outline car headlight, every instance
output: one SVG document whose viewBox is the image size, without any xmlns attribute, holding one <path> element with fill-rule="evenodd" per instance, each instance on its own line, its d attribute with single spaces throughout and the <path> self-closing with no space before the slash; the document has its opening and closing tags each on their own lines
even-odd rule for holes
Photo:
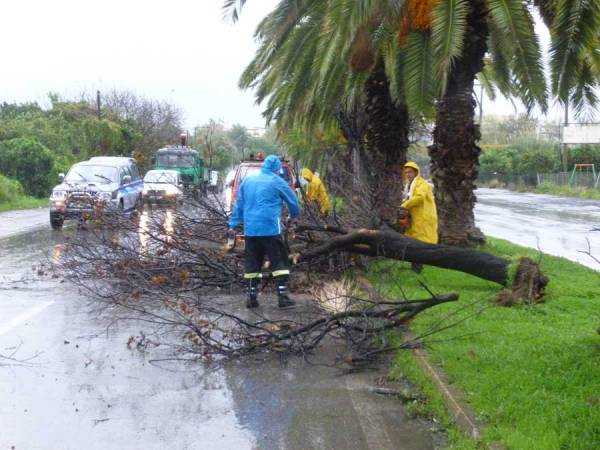
<svg viewBox="0 0 600 450">
<path fill-rule="evenodd" d="M 147 194 L 149 191 L 148 187 L 146 186 L 144 186 L 143 189 L 143 194 Z"/>
<path fill-rule="evenodd" d="M 56 190 L 52 192 L 50 199 L 53 200 L 65 200 L 67 195 L 66 191 Z"/>
<path fill-rule="evenodd" d="M 112 197 L 112 193 L 110 192 L 100 192 L 97 194 L 97 198 L 102 201 L 106 201 L 106 202 L 110 201 Z"/>
<path fill-rule="evenodd" d="M 174 186 L 172 185 L 170 185 L 166 187 L 166 193 L 169 195 L 175 195 L 178 193 L 178 189 Z"/>
</svg>

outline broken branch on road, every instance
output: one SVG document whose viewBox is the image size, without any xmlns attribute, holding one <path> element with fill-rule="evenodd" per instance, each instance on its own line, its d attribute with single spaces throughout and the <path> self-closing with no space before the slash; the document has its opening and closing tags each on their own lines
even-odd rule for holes
<svg viewBox="0 0 600 450">
<path fill-rule="evenodd" d="M 409 238 L 388 228 L 372 229 L 361 227 L 368 218 L 356 214 L 335 216 L 334 224 L 313 213 L 314 222 L 302 223 L 288 233 L 288 240 L 295 265 L 294 290 L 310 293 L 292 313 L 272 308 L 262 300 L 264 308 L 249 311 L 242 306 L 243 256 L 241 252 L 225 252 L 223 246 L 227 230 L 225 209 L 215 195 L 191 203 L 191 208 L 146 210 L 140 216 L 132 218 L 115 217 L 82 231 L 66 242 L 60 266 L 61 272 L 88 294 L 97 310 L 115 320 L 134 320 L 147 324 L 149 329 L 132 337 L 127 346 L 145 351 L 148 346 L 169 346 L 178 355 L 188 355 L 210 361 L 225 357 L 237 357 L 263 353 L 310 354 L 326 341 L 340 344 L 339 362 L 362 363 L 389 351 L 421 345 L 422 339 L 417 338 L 398 345 L 389 343 L 389 331 L 404 328 L 416 316 L 427 309 L 458 300 L 458 294 L 437 294 L 430 291 L 427 298 L 386 298 L 371 286 L 342 275 L 357 264 L 378 258 L 426 264 L 464 272 L 505 286 L 509 284 L 511 261 L 475 250 L 427 244 Z M 547 280 L 532 263 L 520 261 L 531 270 L 522 273 L 509 295 L 540 298 Z M 427 337 L 451 325 L 451 321 L 423 334 Z M 269 291 L 266 277 L 260 288 L 266 295 Z"/>
</svg>

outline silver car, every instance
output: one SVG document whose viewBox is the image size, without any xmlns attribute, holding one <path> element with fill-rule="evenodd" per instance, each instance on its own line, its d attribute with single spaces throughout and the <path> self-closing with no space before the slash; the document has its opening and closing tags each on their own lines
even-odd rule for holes
<svg viewBox="0 0 600 450">
<path fill-rule="evenodd" d="M 184 185 L 179 172 L 175 170 L 157 169 L 148 171 L 144 178 L 143 198 L 145 203 L 162 203 L 181 204 L 183 201 L 184 190 L 183 192 Z"/>
<path fill-rule="evenodd" d="M 65 219 L 73 219 L 84 220 L 96 217 L 106 211 L 112 211 L 120 213 L 126 213 L 140 208 L 142 203 L 143 182 L 134 158 L 122 157 L 95 157 L 90 160 L 74 164 L 66 175 L 59 174 L 61 183 L 54 188 L 50 197 L 50 222 L 53 229 L 61 229 Z"/>
</svg>

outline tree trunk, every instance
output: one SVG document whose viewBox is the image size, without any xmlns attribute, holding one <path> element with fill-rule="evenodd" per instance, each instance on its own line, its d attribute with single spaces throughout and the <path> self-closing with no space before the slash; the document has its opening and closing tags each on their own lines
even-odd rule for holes
<svg viewBox="0 0 600 450">
<path fill-rule="evenodd" d="M 355 105 L 350 108 L 339 105 L 336 114 L 336 118 L 348 145 L 345 161 L 345 170 L 336 174 L 343 179 L 337 183 L 345 189 L 349 189 L 353 192 L 360 192 L 366 189 L 368 182 L 366 181 L 364 139 L 366 131 L 367 121 L 366 114 L 361 106 Z M 340 171 L 338 166 L 337 171 L 328 171 L 331 173 Z M 347 174 L 351 174 L 350 178 Z"/>
<path fill-rule="evenodd" d="M 395 221 L 396 213 L 402 201 L 403 184 L 401 174 L 402 168 L 406 161 L 406 154 L 409 143 L 409 118 L 406 104 L 395 104 L 390 93 L 389 81 L 385 72 L 385 67 L 383 61 L 379 60 L 365 86 L 367 101 L 366 109 L 368 121 L 367 128 L 367 144 L 369 163 L 369 171 L 374 208 L 380 221 Z"/>
<path fill-rule="evenodd" d="M 339 250 L 423 264 L 460 271 L 503 285 L 507 285 L 509 260 L 482 252 L 470 249 L 457 247 L 449 247 L 421 242 L 396 232 L 385 230 L 373 230 L 363 229 L 346 232 L 342 230 L 335 230 L 330 228 L 326 231 L 336 231 L 344 234 L 327 240 L 327 242 L 304 251 L 300 255 L 300 260 L 307 260 Z M 301 225 L 299 231 L 304 230 Z"/>
<path fill-rule="evenodd" d="M 393 231 L 364 229 L 348 231 L 334 227 L 324 227 L 318 230 L 317 227 L 300 225 L 296 230 L 300 232 L 306 230 L 323 231 L 339 234 L 318 245 L 293 256 L 296 261 L 308 261 L 337 251 L 341 251 L 429 265 L 458 271 L 506 286 L 512 283 L 511 290 L 503 292 L 497 301 L 504 305 L 518 304 L 524 300 L 537 301 L 542 297 L 548 280 L 541 272 L 536 263 L 527 258 L 521 258 L 514 279 L 510 279 L 509 269 L 511 260 L 471 249 L 424 243 Z"/>
<path fill-rule="evenodd" d="M 488 34 L 486 19 L 487 12 L 484 0 L 471 0 L 462 58 L 456 62 L 450 75 L 446 93 L 436 106 L 436 125 L 433 134 L 434 144 L 428 149 L 431 160 L 431 173 L 435 188 L 435 194 L 438 210 L 440 242 L 444 244 L 464 246 L 483 243 L 485 238 L 481 231 L 475 226 L 474 207 L 476 200 L 474 192 L 478 170 L 480 149 L 476 143 L 480 138 L 479 126 L 474 123 L 475 103 L 473 96 L 474 80 L 483 67 L 483 60 L 487 47 L 486 41 Z"/>
</svg>

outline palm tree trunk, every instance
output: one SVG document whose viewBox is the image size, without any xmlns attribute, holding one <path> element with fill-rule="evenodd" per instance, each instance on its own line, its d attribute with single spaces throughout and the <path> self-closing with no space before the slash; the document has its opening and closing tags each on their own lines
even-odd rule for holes
<svg viewBox="0 0 600 450">
<path fill-rule="evenodd" d="M 401 174 L 402 168 L 406 161 L 406 155 L 409 142 L 409 117 L 406 105 L 402 104 L 395 104 L 390 93 L 389 81 L 385 72 L 383 61 L 379 60 L 365 86 L 367 101 L 366 109 L 367 115 L 367 143 L 371 192 L 374 208 L 380 221 L 394 221 L 402 200 L 403 184 Z"/>
<path fill-rule="evenodd" d="M 431 173 L 435 188 L 435 194 L 438 211 L 440 244 L 466 246 L 482 243 L 486 240 L 483 234 L 475 225 L 474 214 L 476 180 L 478 173 L 480 147 L 476 144 L 480 138 L 480 128 L 474 123 L 475 103 L 473 96 L 474 80 L 483 67 L 483 60 L 487 47 L 488 30 L 486 20 L 486 7 L 483 0 L 471 0 L 468 18 L 468 28 L 466 32 L 463 57 L 455 63 L 450 76 L 446 93 L 436 106 L 436 124 L 433 134 L 433 143 L 428 150 L 431 160 Z"/>
<path fill-rule="evenodd" d="M 343 135 L 347 142 L 347 151 L 345 161 L 345 171 L 352 175 L 350 178 L 351 183 L 341 183 L 345 188 L 349 188 L 353 191 L 360 191 L 364 190 L 366 185 L 365 178 L 364 161 L 365 157 L 364 153 L 364 142 L 366 130 L 366 115 L 362 107 L 358 105 L 349 106 L 338 105 L 335 115 Z"/>
</svg>

